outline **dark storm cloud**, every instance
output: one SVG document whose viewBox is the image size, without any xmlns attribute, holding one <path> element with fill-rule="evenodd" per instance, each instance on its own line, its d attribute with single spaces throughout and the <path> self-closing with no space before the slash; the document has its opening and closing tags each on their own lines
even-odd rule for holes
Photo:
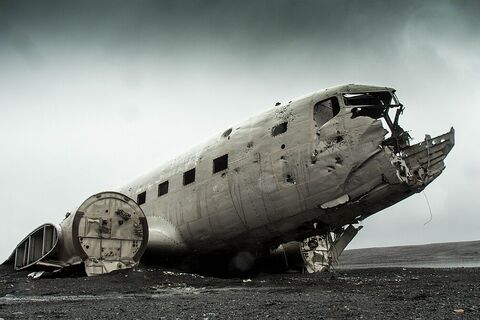
<svg viewBox="0 0 480 320">
<path fill-rule="evenodd" d="M 478 37 L 478 14 L 480 7 L 478 3 L 457 1 L 447 2 L 391 1 L 286 1 L 171 1 L 139 1 L 131 2 L 109 1 L 83 1 L 73 2 L 25 1 L 3 2 L 1 13 L 3 28 L 10 32 L 21 32 L 47 38 L 52 41 L 67 41 L 79 45 L 98 44 L 137 48 L 161 46 L 166 49 L 171 45 L 181 45 L 192 48 L 202 46 L 202 41 L 208 41 L 226 49 L 230 47 L 246 51 L 250 49 L 274 50 L 304 41 L 315 47 L 327 50 L 333 47 L 354 50 L 366 48 L 384 50 L 397 41 L 396 37 L 412 18 L 426 21 L 435 32 L 436 24 L 449 25 L 464 25 L 469 37 Z M 422 14 L 423 9 L 447 8 L 451 15 L 451 20 L 435 21 L 435 10 Z"/>
<path fill-rule="evenodd" d="M 41 66 L 46 56 L 52 54 L 42 48 L 49 45 L 55 47 L 57 51 L 99 50 L 122 63 L 135 59 L 147 58 L 168 61 L 173 67 L 179 62 L 185 66 L 192 63 L 197 66 L 218 59 L 219 63 L 254 66 L 262 68 L 266 65 L 283 65 L 286 73 L 295 69 L 300 64 L 311 64 L 323 72 L 329 72 L 334 65 L 347 65 L 355 72 L 359 60 L 370 64 L 372 69 L 384 68 L 378 63 L 389 60 L 393 66 L 403 64 L 402 58 L 407 56 L 411 60 L 417 60 L 429 56 L 433 68 L 443 63 L 428 38 L 431 34 L 448 39 L 454 39 L 460 36 L 473 43 L 480 42 L 479 23 L 477 16 L 480 6 L 477 2 L 445 1 L 422 2 L 414 1 L 334 1 L 175 1 L 80 1 L 76 2 L 52 1 L 29 1 L 3 2 L 0 16 L 0 48 L 6 46 L 15 51 L 31 66 Z M 405 42 L 410 43 L 413 47 L 405 48 Z"/>
</svg>

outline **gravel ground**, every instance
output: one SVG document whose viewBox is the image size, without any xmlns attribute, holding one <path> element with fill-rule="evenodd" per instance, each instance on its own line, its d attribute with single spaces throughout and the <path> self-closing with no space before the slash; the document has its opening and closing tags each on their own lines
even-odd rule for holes
<svg viewBox="0 0 480 320">
<path fill-rule="evenodd" d="M 109 318 L 146 319 L 312 319 L 480 319 L 480 268 L 429 269 L 425 268 L 389 268 L 338 270 L 334 273 L 312 274 L 260 274 L 250 279 L 225 279 L 188 274 L 155 267 L 142 266 L 136 269 L 92 278 L 79 275 L 57 278 L 27 279 L 27 272 L 12 272 L 11 266 L 2 265 L 0 269 L 0 318 L 9 319 L 105 319 Z"/>
</svg>

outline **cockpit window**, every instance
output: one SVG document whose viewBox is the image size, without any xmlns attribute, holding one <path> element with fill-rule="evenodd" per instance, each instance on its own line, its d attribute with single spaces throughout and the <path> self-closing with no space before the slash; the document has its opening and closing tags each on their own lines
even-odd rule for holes
<svg viewBox="0 0 480 320">
<path fill-rule="evenodd" d="M 392 104 L 393 98 L 392 94 L 388 90 L 383 92 L 372 92 L 362 93 L 348 94 L 350 93 L 343 94 L 345 105 L 388 105 Z"/>
<path fill-rule="evenodd" d="M 385 121 L 392 135 L 383 142 L 384 145 L 392 146 L 395 152 L 398 153 L 404 147 L 408 145 L 411 138 L 409 134 L 403 130 L 399 124 L 399 117 L 403 112 L 404 108 L 392 91 L 379 91 L 375 92 L 353 93 L 346 93 L 342 94 L 345 107 L 351 109 L 351 119 L 364 116 L 379 120 Z"/>
<path fill-rule="evenodd" d="M 339 113 L 340 109 L 339 103 L 337 97 L 333 97 L 326 100 L 321 101 L 315 104 L 313 114 L 317 127 L 321 127 L 327 122 Z"/>
<path fill-rule="evenodd" d="M 367 116 L 376 119 L 378 119 L 384 116 L 389 107 L 398 107 L 399 105 L 393 94 L 389 91 L 384 91 L 382 92 L 378 92 L 356 93 L 355 94 L 347 93 L 343 94 L 344 103 L 346 107 L 352 107 L 352 119 L 360 116 Z"/>
</svg>

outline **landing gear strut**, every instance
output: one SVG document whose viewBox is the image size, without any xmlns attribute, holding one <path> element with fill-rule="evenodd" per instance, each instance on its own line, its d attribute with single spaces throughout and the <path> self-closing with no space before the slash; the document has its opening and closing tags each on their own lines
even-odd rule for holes
<svg viewBox="0 0 480 320">
<path fill-rule="evenodd" d="M 331 270 L 332 266 L 337 263 L 339 257 L 346 247 L 363 226 L 356 227 L 350 225 L 338 232 L 330 232 L 325 234 L 309 237 L 300 242 L 295 241 L 286 243 L 281 245 L 270 253 L 281 269 L 303 271 L 310 273 L 327 271 Z"/>
</svg>

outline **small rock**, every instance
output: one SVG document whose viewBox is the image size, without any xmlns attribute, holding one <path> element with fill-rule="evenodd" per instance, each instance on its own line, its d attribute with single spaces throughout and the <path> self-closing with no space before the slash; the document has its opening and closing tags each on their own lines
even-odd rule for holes
<svg viewBox="0 0 480 320">
<path fill-rule="evenodd" d="M 29 278 L 36 279 L 40 278 L 44 273 L 44 271 L 40 271 L 36 272 L 33 272 L 29 274 L 28 275 L 27 277 Z"/>
<path fill-rule="evenodd" d="M 464 314 L 464 309 L 454 309 L 454 313 L 458 315 Z"/>
</svg>

